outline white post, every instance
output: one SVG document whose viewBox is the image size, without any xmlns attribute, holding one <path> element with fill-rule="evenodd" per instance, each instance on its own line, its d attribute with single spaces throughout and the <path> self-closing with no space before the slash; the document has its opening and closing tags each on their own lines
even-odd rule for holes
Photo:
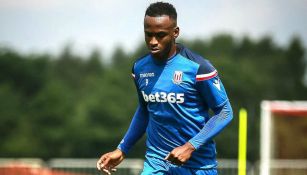
<svg viewBox="0 0 307 175">
<path fill-rule="evenodd" d="M 270 102 L 268 101 L 262 101 L 261 104 L 261 124 L 260 143 L 261 147 L 260 154 L 260 175 L 270 175 L 270 169 L 271 143 L 271 115 Z"/>
</svg>

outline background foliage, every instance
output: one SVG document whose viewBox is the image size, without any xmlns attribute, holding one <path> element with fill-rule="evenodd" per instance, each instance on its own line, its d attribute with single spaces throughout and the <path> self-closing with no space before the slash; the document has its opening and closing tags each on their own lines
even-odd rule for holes
<svg viewBox="0 0 307 175">
<path fill-rule="evenodd" d="M 130 78 L 130 71 L 134 60 L 146 53 L 145 45 L 140 45 L 134 53 L 126 53 L 120 47 L 115 50 L 110 63 L 106 62 L 99 50 L 93 50 L 89 57 L 81 57 L 73 53 L 69 45 L 63 49 L 61 54 L 57 56 L 46 54 L 22 54 L 11 48 L 0 47 L 0 157 L 39 157 L 47 159 L 53 157 L 97 157 L 102 153 L 114 149 L 117 145 L 126 131 L 137 104 L 137 99 L 133 82 Z M 307 88 L 302 84 L 306 66 L 305 51 L 302 43 L 298 37 L 294 37 L 287 46 L 278 46 L 268 35 L 256 41 L 246 36 L 240 39 L 224 34 L 219 34 L 210 39 L 184 40 L 179 41 L 193 50 L 209 59 L 218 70 L 232 104 L 235 116 L 233 122 L 216 139 L 218 147 L 218 157 L 227 158 L 237 158 L 238 109 L 244 107 L 249 111 L 248 144 L 248 159 L 252 161 L 259 159 L 259 105 L 262 100 L 307 100 Z M 145 147 L 143 138 L 134 148 L 128 157 L 143 157 Z"/>
</svg>

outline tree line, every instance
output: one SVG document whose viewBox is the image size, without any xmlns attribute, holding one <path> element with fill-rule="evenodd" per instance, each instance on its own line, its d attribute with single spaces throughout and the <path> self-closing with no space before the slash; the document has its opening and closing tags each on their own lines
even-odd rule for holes
<svg viewBox="0 0 307 175">
<path fill-rule="evenodd" d="M 133 61 L 147 52 L 146 47 L 142 44 L 132 53 L 127 53 L 119 46 L 110 58 L 111 62 L 107 62 L 99 50 L 93 49 L 88 57 L 78 55 L 73 52 L 70 46 L 65 47 L 58 56 L 45 53 L 23 54 L 11 48 L 0 46 L 0 157 L 40 157 L 46 159 L 54 157 L 97 157 L 102 153 L 114 149 L 122 138 L 128 127 L 137 105 L 137 98 L 135 88 L 131 76 L 131 69 Z M 269 35 L 256 40 L 247 37 L 237 38 L 227 34 L 220 34 L 208 39 L 179 40 L 183 44 L 211 61 L 218 71 L 228 94 L 234 111 L 234 121 L 216 138 L 218 157 L 225 158 L 237 158 L 238 110 L 242 107 L 246 108 L 249 114 L 248 125 L 248 159 L 252 161 L 259 159 L 259 141 L 260 101 L 265 100 L 307 100 L 307 89 L 303 82 L 306 68 L 305 49 L 299 37 L 293 37 L 286 46 L 277 45 Z M 144 138 L 136 145 L 128 156 L 142 158 L 145 150 Z"/>
</svg>

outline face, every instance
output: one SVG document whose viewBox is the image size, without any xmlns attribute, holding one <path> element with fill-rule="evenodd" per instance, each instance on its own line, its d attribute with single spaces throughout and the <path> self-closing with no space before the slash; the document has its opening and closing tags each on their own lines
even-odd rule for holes
<svg viewBox="0 0 307 175">
<path fill-rule="evenodd" d="M 144 19 L 144 27 L 145 39 L 147 46 L 151 53 L 154 58 L 162 60 L 167 59 L 174 54 L 176 50 L 175 39 L 178 37 L 179 33 L 179 29 L 176 25 L 175 21 L 165 15 L 156 17 L 147 16 L 147 14 Z"/>
</svg>

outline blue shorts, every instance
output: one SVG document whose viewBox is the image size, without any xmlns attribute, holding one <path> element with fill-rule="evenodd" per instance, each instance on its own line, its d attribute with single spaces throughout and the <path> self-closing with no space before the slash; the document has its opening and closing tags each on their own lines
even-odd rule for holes
<svg viewBox="0 0 307 175">
<path fill-rule="evenodd" d="M 162 160 L 154 158 L 150 158 L 150 160 L 146 159 L 144 163 L 144 167 L 142 172 L 141 175 L 218 175 L 217 170 L 216 168 L 206 169 L 197 169 L 181 166 L 177 166 L 169 163 L 169 162 Z"/>
</svg>

